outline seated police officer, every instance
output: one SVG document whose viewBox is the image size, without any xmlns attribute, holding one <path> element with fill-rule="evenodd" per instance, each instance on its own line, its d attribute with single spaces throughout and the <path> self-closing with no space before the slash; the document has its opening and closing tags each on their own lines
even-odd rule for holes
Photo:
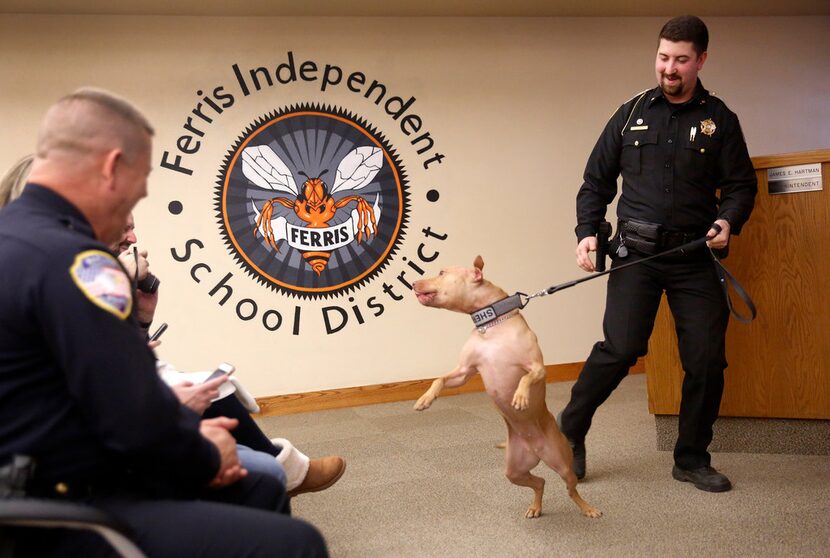
<svg viewBox="0 0 830 558">
<path fill-rule="evenodd" d="M 9 464 L 15 455 L 32 456 L 36 465 L 25 489 L 32 496 L 78 500 L 103 509 L 132 528 L 140 547 L 150 556 L 326 556 L 324 539 L 311 525 L 280 514 L 288 499 L 275 479 L 245 471 L 239 464 L 235 442 L 229 431 L 236 421 L 222 417 L 204 420 L 181 404 L 157 376 L 154 356 L 131 316 L 134 302 L 130 281 L 107 247 L 118 239 L 134 203 L 146 195 L 146 181 L 151 165 L 151 126 L 129 102 L 99 90 L 83 89 L 58 101 L 48 111 L 38 135 L 35 161 L 24 194 L 0 212 L 0 329 L 0 467 Z M 62 531 L 30 533 L 18 532 L 19 551 L 24 555 L 92 556 L 106 553 L 109 547 L 95 536 Z"/>
</svg>

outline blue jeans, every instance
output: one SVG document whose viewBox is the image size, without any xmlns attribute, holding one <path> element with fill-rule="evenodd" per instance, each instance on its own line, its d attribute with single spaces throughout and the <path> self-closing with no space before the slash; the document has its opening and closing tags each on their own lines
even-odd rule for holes
<svg viewBox="0 0 830 558">
<path fill-rule="evenodd" d="M 244 445 L 237 444 L 237 449 L 240 461 L 243 467 L 249 471 L 261 473 L 276 478 L 284 488 L 287 482 L 287 479 L 285 471 L 281 464 L 277 462 L 274 456 L 264 452 L 256 451 Z"/>
</svg>

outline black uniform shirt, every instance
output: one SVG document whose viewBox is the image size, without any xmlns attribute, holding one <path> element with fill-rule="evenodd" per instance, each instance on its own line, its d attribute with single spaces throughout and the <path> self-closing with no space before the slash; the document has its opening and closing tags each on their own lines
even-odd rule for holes
<svg viewBox="0 0 830 558">
<path fill-rule="evenodd" d="M 131 284 L 119 263 L 95 237 L 89 223 L 75 207 L 51 190 L 29 183 L 19 199 L 0 211 L 0 464 L 8 462 L 13 454 L 29 455 L 37 459 L 35 485 L 44 487 L 58 482 L 90 484 L 120 476 L 128 469 L 138 472 L 155 487 L 172 486 L 179 490 L 204 487 L 219 469 L 219 455 L 214 446 L 199 434 L 199 416 L 182 406 L 157 374 L 153 355 L 130 313 L 132 302 Z"/>
<path fill-rule="evenodd" d="M 732 234 L 739 234 L 753 207 L 757 181 L 737 116 L 719 99 L 709 94 L 698 80 L 696 92 L 688 102 L 678 105 L 668 102 L 659 87 L 638 95 L 623 105 L 610 119 L 595 146 L 586 165 L 583 184 L 577 196 L 577 236 L 579 240 L 597 233 L 599 222 L 604 218 L 607 206 L 617 196 L 617 178 L 622 174 L 622 193 L 617 206 L 617 218 L 638 220 L 662 224 L 666 229 L 704 234 L 716 219 L 726 219 L 730 224 Z"/>
</svg>

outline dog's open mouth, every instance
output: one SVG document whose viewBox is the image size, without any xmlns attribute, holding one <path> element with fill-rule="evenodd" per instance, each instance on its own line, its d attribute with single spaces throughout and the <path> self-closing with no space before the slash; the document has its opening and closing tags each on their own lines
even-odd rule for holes
<svg viewBox="0 0 830 558">
<path fill-rule="evenodd" d="M 430 305 L 434 298 L 435 298 L 436 292 L 427 292 L 415 291 L 415 294 L 419 302 L 423 305 Z"/>
</svg>

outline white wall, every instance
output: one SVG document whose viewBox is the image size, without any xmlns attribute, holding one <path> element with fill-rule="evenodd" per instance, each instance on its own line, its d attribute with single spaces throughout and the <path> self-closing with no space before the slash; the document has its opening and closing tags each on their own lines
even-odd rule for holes
<svg viewBox="0 0 830 558">
<path fill-rule="evenodd" d="M 0 111 L 4 127 L 0 140 L 0 169 L 32 150 L 38 120 L 52 101 L 79 86 L 92 84 L 119 92 L 141 106 L 157 128 L 150 196 L 136 210 L 140 244 L 150 251 L 152 268 L 162 280 L 162 297 L 156 320 L 171 323 L 159 355 L 185 369 L 211 368 L 222 359 L 235 363 L 244 382 L 260 396 L 432 377 L 451 368 L 471 325 L 468 317 L 421 308 L 408 291 L 405 300 L 396 303 L 383 293 L 381 283 L 393 284 L 422 241 L 441 256 L 423 267 L 429 275 L 450 264 L 469 264 L 479 252 L 486 260 L 485 274 L 509 291 L 532 291 L 582 275 L 573 262 L 574 200 L 587 156 L 609 115 L 630 96 L 654 84 L 653 55 L 662 18 L 462 19 L 440 18 L 255 18 L 0 16 Z M 212 207 L 215 178 L 226 152 L 249 124 L 266 112 L 299 102 L 319 102 L 347 108 L 376 126 L 395 147 L 408 174 L 412 201 L 408 232 L 396 257 L 381 275 L 352 294 L 367 320 L 362 326 L 352 321 L 341 331 L 327 336 L 322 324 L 321 307 L 334 304 L 349 310 L 348 295 L 332 300 L 300 300 L 276 293 L 248 277 L 223 246 Z M 710 18 L 710 56 L 700 78 L 740 116 L 752 156 L 830 147 L 830 17 L 762 18 Z M 291 50 L 299 62 L 338 65 L 345 73 L 359 71 L 389 87 L 389 95 L 417 98 L 414 108 L 445 158 L 427 169 L 408 138 L 382 108 L 340 84 L 321 93 L 319 81 L 278 85 L 243 97 L 235 85 L 231 66 L 277 68 Z M 605 283 L 603 278 L 531 304 L 525 313 L 541 340 L 547 363 L 582 361 L 600 335 Z M 195 174 L 188 176 L 159 167 L 163 151 L 174 151 L 183 123 L 199 99 L 195 91 L 220 85 L 235 93 L 235 102 L 208 126 L 199 152 L 184 158 Z M 265 331 L 258 319 L 242 322 L 232 307 L 245 296 L 257 302 L 260 309 L 277 308 L 287 322 L 276 332 Z M 199 238 L 206 246 L 186 264 L 172 260 L 170 249 L 181 250 L 188 238 Z M 234 295 L 223 307 L 207 293 L 229 271 Z M 198 285 L 190 276 L 190 267 L 198 260 L 213 269 Z M 364 304 L 372 295 L 385 304 L 384 314 L 374 318 Z M 302 307 L 301 335 L 292 335 L 290 324 L 294 305 Z M 186 210 L 176 217 L 167 210 L 170 200 L 180 200 Z M 449 236 L 443 241 L 423 237 L 424 227 Z M 431 188 L 442 194 L 435 204 L 424 199 Z"/>
</svg>

